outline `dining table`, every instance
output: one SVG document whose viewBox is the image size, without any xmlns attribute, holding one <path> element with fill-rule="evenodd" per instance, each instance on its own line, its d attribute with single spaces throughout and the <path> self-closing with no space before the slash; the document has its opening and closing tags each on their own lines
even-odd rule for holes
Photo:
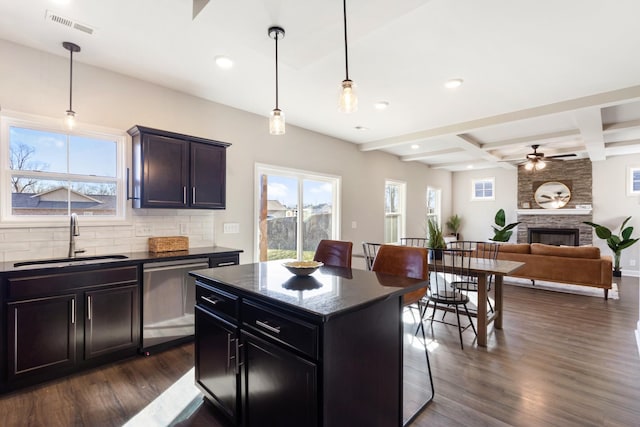
<svg viewBox="0 0 640 427">
<path fill-rule="evenodd" d="M 522 262 L 505 260 L 471 257 L 469 264 L 469 273 L 476 277 L 478 281 L 477 322 L 477 345 L 481 347 L 487 347 L 488 326 L 493 323 L 495 329 L 502 329 L 503 325 L 503 279 L 526 264 Z M 494 279 L 494 298 L 495 300 L 493 312 L 487 312 L 487 304 L 488 288 L 489 278 L 493 275 Z M 432 266 L 438 261 L 429 257 L 429 265 Z"/>
</svg>

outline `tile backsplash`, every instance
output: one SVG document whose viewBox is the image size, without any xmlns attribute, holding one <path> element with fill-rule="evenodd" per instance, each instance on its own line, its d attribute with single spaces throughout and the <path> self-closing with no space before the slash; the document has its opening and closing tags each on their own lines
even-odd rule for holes
<svg viewBox="0 0 640 427">
<path fill-rule="evenodd" d="M 131 221 L 121 225 L 98 226 L 83 224 L 82 217 L 79 217 L 80 235 L 76 237 L 76 248 L 86 250 L 82 255 L 100 255 L 148 251 L 148 237 L 188 235 L 190 247 L 209 247 L 215 245 L 214 226 L 214 212 L 206 210 L 135 209 L 131 214 Z M 69 225 L 57 227 L 32 227 L 0 228 L 0 262 L 35 259 L 57 258 L 67 256 L 69 244 Z"/>
</svg>

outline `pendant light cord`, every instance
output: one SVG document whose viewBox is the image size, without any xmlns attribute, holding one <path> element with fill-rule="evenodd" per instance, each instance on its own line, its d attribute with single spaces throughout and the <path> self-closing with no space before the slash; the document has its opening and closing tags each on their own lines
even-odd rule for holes
<svg viewBox="0 0 640 427">
<path fill-rule="evenodd" d="M 278 104 L 279 106 L 278 99 L 279 86 L 278 83 L 279 80 L 278 75 L 278 44 L 279 34 L 280 33 L 276 32 L 275 39 L 275 65 L 276 85 L 275 83 L 276 91 L 276 109 L 279 109 Z"/>
<path fill-rule="evenodd" d="M 346 0 L 343 0 L 343 10 L 344 28 L 344 32 L 345 54 L 345 58 L 346 76 L 346 80 L 349 80 L 348 58 L 348 54 L 347 33 L 347 27 L 346 6 Z"/>
<path fill-rule="evenodd" d="M 72 92 L 73 72 L 73 49 L 71 49 L 70 52 L 70 76 L 69 97 L 69 111 L 73 111 L 72 106 Z"/>
</svg>

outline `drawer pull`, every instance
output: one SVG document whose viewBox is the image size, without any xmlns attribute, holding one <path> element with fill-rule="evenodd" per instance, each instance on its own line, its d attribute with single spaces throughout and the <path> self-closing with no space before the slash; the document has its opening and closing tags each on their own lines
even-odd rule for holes
<svg viewBox="0 0 640 427">
<path fill-rule="evenodd" d="M 226 266 L 233 265 L 237 264 L 233 261 L 228 261 L 230 262 L 221 262 L 216 265 L 217 267 L 221 267 Z"/>
<path fill-rule="evenodd" d="M 269 331 L 274 333 L 279 334 L 280 332 L 281 327 L 279 326 L 272 326 L 266 323 L 268 321 L 261 321 L 257 320 L 255 321 L 256 325 L 257 325 Z"/>
<path fill-rule="evenodd" d="M 202 299 L 208 302 L 213 305 L 215 305 L 221 302 L 223 302 L 224 301 L 213 296 L 207 297 L 205 296 L 201 296 Z"/>
</svg>

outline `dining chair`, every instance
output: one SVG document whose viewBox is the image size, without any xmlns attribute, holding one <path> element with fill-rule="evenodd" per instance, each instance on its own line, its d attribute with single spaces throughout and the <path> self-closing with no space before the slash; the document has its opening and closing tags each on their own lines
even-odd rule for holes
<svg viewBox="0 0 640 427">
<path fill-rule="evenodd" d="M 409 246 L 426 248 L 428 239 L 423 237 L 403 237 L 405 238 L 400 238 L 400 245 L 405 246 Z"/>
<path fill-rule="evenodd" d="M 436 321 L 449 325 L 457 326 L 460 340 L 461 348 L 464 349 L 462 335 L 465 330 L 471 327 L 477 337 L 477 333 L 467 306 L 470 300 L 466 294 L 462 293 L 460 288 L 455 285 L 458 276 L 470 276 L 470 263 L 471 257 L 468 251 L 457 249 L 430 249 L 437 252 L 436 261 L 430 262 L 429 287 L 429 291 L 427 295 L 427 304 L 422 314 L 425 314 L 431 302 L 433 305 L 433 312 L 431 316 L 431 324 Z M 445 316 L 452 306 L 456 314 L 457 324 L 449 323 L 445 321 Z M 460 320 L 460 307 L 463 307 L 469 322 L 467 325 L 463 326 Z M 443 315 L 441 320 L 435 320 L 435 314 L 439 306 L 444 310 Z"/>
<path fill-rule="evenodd" d="M 395 275 L 418 279 L 427 280 L 429 276 L 427 260 L 427 249 L 423 248 L 383 244 L 379 246 L 372 268 L 375 272 Z M 418 328 L 415 333 L 420 329 L 422 334 L 432 395 L 434 391 L 432 376 L 422 316 L 426 310 L 423 306 L 423 299 L 427 292 L 427 286 L 410 292 L 403 295 L 403 307 L 410 309 L 415 304 L 420 315 Z"/>
<path fill-rule="evenodd" d="M 467 251 L 472 257 L 490 260 L 495 260 L 497 257 L 500 245 L 494 242 L 472 241 L 456 241 L 448 243 L 448 248 L 453 249 L 457 249 Z M 464 292 L 478 292 L 478 280 L 476 275 L 466 276 L 459 275 L 457 280 L 455 281 L 454 286 Z M 490 291 L 493 280 L 493 275 L 490 275 L 487 281 L 487 290 Z M 491 312 L 494 312 L 493 306 L 487 292 L 487 301 Z"/>
<path fill-rule="evenodd" d="M 372 270 L 373 264 L 379 249 L 382 245 L 381 243 L 362 242 L 362 243 L 366 266 L 367 270 Z"/>
<path fill-rule="evenodd" d="M 320 241 L 316 249 L 313 260 L 321 262 L 328 266 L 351 268 L 352 260 L 352 251 L 353 243 L 349 241 L 329 240 L 325 239 Z"/>
</svg>

